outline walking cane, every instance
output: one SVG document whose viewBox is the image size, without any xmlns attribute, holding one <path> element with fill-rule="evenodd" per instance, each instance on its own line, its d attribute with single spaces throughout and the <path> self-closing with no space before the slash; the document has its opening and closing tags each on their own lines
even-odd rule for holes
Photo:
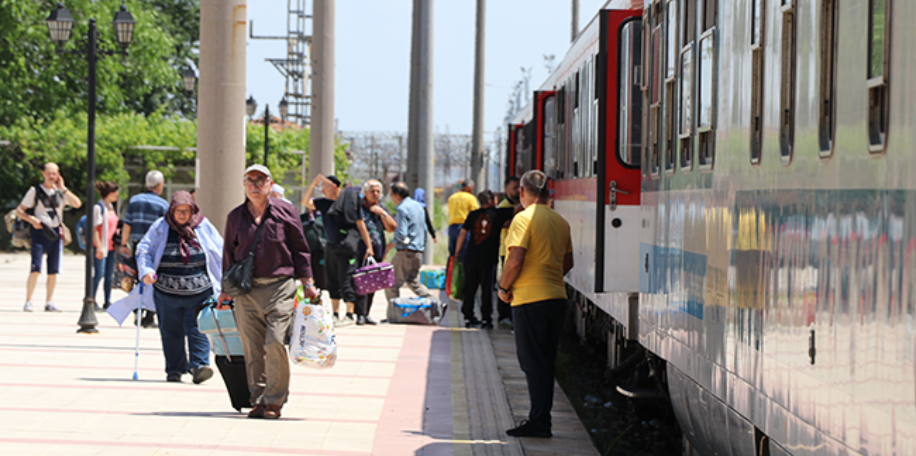
<svg viewBox="0 0 916 456">
<path fill-rule="evenodd" d="M 134 371 L 132 379 L 134 380 L 138 380 L 138 371 L 139 349 L 140 335 L 141 321 L 142 303 L 144 287 L 144 283 L 140 280 L 139 287 L 139 296 L 137 310 L 137 317 L 136 325 L 137 329 L 136 334 L 135 357 L 135 362 Z"/>
</svg>

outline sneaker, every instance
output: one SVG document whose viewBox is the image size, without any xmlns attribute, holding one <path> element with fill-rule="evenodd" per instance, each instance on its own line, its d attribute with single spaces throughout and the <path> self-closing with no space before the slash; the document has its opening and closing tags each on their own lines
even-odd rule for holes
<svg viewBox="0 0 916 456">
<path fill-rule="evenodd" d="M 47 302 L 44 309 L 47 312 L 60 312 L 62 311 L 51 302 Z"/>
<path fill-rule="evenodd" d="M 465 320 L 465 327 L 468 328 L 477 328 L 481 326 L 481 322 L 479 320 L 475 319 L 467 319 L 469 320 Z"/>
<path fill-rule="evenodd" d="M 498 325 L 500 327 L 512 329 L 513 328 L 513 324 L 512 320 L 508 318 L 504 318 L 504 319 L 499 320 Z"/>
<path fill-rule="evenodd" d="M 339 318 L 335 320 L 335 327 L 342 327 L 351 326 L 355 324 L 355 322 L 352 318 L 346 317 L 342 318 Z"/>
<path fill-rule="evenodd" d="M 24 312 L 32 312 L 33 310 L 33 304 L 31 301 L 27 301 L 24 306 L 23 309 Z"/>
<path fill-rule="evenodd" d="M 194 384 L 199 384 L 209 379 L 213 376 L 213 370 L 209 366 L 203 365 L 190 370 L 191 376 L 192 374 Z"/>
<path fill-rule="evenodd" d="M 147 311 L 142 317 L 140 323 L 143 328 L 158 328 L 155 319 L 155 313 Z"/>
<path fill-rule="evenodd" d="M 545 429 L 537 426 L 527 420 L 523 420 L 519 426 L 515 428 L 507 430 L 506 434 L 513 437 L 534 437 L 547 438 L 552 437 L 551 429 Z"/>
<path fill-rule="evenodd" d="M 372 319 L 371 317 L 367 316 L 365 318 L 365 324 L 368 325 L 378 325 L 378 322 Z"/>
<path fill-rule="evenodd" d="M 483 329 L 493 329 L 494 327 L 491 321 L 483 321 L 480 327 Z"/>
</svg>

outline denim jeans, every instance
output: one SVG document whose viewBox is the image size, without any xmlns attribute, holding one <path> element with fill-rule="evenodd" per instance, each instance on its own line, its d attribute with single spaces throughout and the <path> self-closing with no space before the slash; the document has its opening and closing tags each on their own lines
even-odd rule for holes
<svg viewBox="0 0 916 456">
<path fill-rule="evenodd" d="M 94 258 L 93 292 L 93 299 L 97 302 L 95 299 L 98 286 L 104 276 L 105 281 L 104 288 L 104 294 L 105 298 L 104 303 L 110 303 L 113 275 L 113 270 L 116 262 L 115 259 L 115 250 L 110 250 L 105 258 L 102 259 Z"/>
<path fill-rule="evenodd" d="M 198 311 L 204 303 L 212 294 L 212 289 L 198 294 L 190 296 L 183 296 L 166 293 L 154 288 L 154 299 L 159 319 L 159 328 L 163 350 L 166 361 L 166 371 L 167 375 L 187 373 L 190 369 L 209 364 L 209 356 L 210 346 L 208 338 L 199 331 L 197 319 Z M 185 342 L 187 338 L 187 353 L 185 349 Z"/>
</svg>

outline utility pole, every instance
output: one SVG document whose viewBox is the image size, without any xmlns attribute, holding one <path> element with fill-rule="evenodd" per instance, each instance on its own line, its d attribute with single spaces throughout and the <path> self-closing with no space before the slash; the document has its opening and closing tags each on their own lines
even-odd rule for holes
<svg viewBox="0 0 916 456">
<path fill-rule="evenodd" d="M 473 102 L 473 113 L 471 163 L 471 173 L 470 178 L 474 180 L 481 190 L 487 188 L 485 180 L 483 153 L 484 153 L 484 70 L 485 18 L 486 0 L 477 0 L 476 23 L 475 56 L 474 91 Z"/>
<path fill-rule="evenodd" d="M 327 176 L 334 174 L 334 152 L 335 130 L 334 104 L 335 26 L 335 0 L 315 0 L 313 7 L 313 58 L 312 65 L 313 71 L 311 116 L 310 163 L 308 172 L 310 182 L 320 173 Z"/>
<path fill-rule="evenodd" d="M 572 5 L 571 24 L 571 43 L 577 39 L 579 31 L 578 19 L 579 19 L 579 0 L 571 0 Z"/>
<path fill-rule="evenodd" d="M 412 188 L 423 188 L 426 192 L 428 204 L 433 204 L 434 194 L 434 163 L 433 102 L 432 98 L 433 80 L 433 0 L 414 0 L 414 20 L 412 41 L 411 84 L 411 110 L 413 121 L 409 131 L 409 147 L 416 146 L 407 153 L 415 153 L 416 160 L 409 160 L 408 185 Z M 432 259 L 432 249 L 428 248 L 424 254 L 424 263 L 429 264 Z"/>
<path fill-rule="evenodd" d="M 239 183 L 245 168 L 245 145 L 246 29 L 237 25 L 247 23 L 247 0 L 202 0 L 200 18 L 200 68 L 197 142 L 198 158 L 197 174 L 201 187 L 196 196 L 199 204 L 207 209 L 208 216 L 221 232 L 228 213 L 244 200 L 244 189 Z"/>
</svg>

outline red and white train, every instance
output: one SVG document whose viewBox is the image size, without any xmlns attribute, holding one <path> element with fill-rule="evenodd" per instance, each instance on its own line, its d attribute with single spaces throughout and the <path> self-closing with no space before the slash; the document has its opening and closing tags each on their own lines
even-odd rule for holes
<svg viewBox="0 0 916 456">
<path fill-rule="evenodd" d="M 685 454 L 717 455 L 916 455 L 916 177 L 916 27 L 916 2 L 893 0 L 610 0 L 571 45 L 561 64 L 535 92 L 532 101 L 509 125 L 507 176 L 537 168 L 551 176 L 555 207 L 572 225 L 576 265 L 566 278 L 576 303 L 577 329 L 591 343 L 606 344 L 611 369 L 635 352 L 645 357 L 642 383 L 622 383 L 620 390 L 635 397 L 657 394 L 669 398 L 684 434 Z"/>
</svg>

